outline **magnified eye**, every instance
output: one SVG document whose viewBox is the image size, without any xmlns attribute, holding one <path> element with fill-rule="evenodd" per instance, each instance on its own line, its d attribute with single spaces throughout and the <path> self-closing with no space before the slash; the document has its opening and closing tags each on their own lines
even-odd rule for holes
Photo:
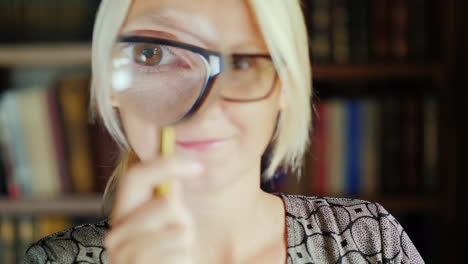
<svg viewBox="0 0 468 264">
<path fill-rule="evenodd" d="M 133 49 L 132 54 L 135 61 L 140 64 L 147 66 L 152 66 L 159 65 L 161 62 L 163 58 L 164 53 L 162 47 L 158 45 L 146 44 L 138 44 L 133 47 Z"/>
</svg>

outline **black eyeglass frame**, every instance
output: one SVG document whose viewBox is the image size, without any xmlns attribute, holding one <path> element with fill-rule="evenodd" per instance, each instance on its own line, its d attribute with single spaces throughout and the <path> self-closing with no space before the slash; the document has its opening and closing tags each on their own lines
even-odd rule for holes
<svg viewBox="0 0 468 264">
<path fill-rule="evenodd" d="M 215 80 L 223 72 L 224 58 L 219 52 L 207 50 L 203 48 L 188 44 L 166 39 L 142 36 L 135 36 L 125 35 L 118 38 L 118 43 L 143 43 L 161 45 L 165 45 L 173 47 L 185 49 L 198 54 L 202 56 L 208 64 L 210 71 L 207 77 L 208 77 L 200 94 L 193 105 L 181 119 L 176 121 L 177 122 L 186 119 L 195 113 L 205 101 L 212 89 Z M 222 97 L 222 99 L 230 102 L 241 103 L 260 101 L 269 97 L 272 93 L 278 79 L 278 75 L 275 68 L 275 74 L 272 82 L 272 86 L 266 95 L 258 98 L 250 99 L 234 99 L 226 97 Z M 241 53 L 229 55 L 233 58 L 245 58 L 243 57 L 253 58 L 258 57 L 272 60 L 271 56 L 267 54 L 246 54 Z"/>
</svg>

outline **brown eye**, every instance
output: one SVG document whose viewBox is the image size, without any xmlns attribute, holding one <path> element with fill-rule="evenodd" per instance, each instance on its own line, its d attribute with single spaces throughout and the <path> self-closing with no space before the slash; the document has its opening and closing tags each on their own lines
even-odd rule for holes
<svg viewBox="0 0 468 264">
<path fill-rule="evenodd" d="M 233 61 L 233 65 L 236 70 L 244 71 L 248 69 L 251 65 L 252 63 L 251 58 L 245 57 L 235 57 Z"/>
<path fill-rule="evenodd" d="M 256 62 L 254 58 L 245 56 L 246 57 L 238 56 L 240 57 L 235 57 L 233 61 L 233 66 L 235 70 L 240 71 L 245 71 L 250 70 L 252 67 L 256 67 Z"/>
<path fill-rule="evenodd" d="M 156 45 L 146 44 L 139 44 L 135 46 L 134 45 L 133 53 L 133 57 L 137 63 L 148 66 L 152 66 L 157 65 L 161 62 L 163 56 L 161 47 Z"/>
</svg>

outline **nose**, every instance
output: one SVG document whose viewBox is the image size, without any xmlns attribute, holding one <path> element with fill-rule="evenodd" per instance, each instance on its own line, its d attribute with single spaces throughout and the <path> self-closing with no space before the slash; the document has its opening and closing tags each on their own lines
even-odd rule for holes
<svg viewBox="0 0 468 264">
<path fill-rule="evenodd" d="M 222 98 L 216 93 L 216 91 L 219 85 L 223 85 L 219 81 L 218 74 L 208 79 L 206 88 L 201 95 L 202 99 L 194 106 L 194 110 L 187 119 L 197 119 L 207 114 L 207 112 L 213 112 L 211 111 L 217 108 L 220 109 L 220 103 L 222 102 Z"/>
</svg>

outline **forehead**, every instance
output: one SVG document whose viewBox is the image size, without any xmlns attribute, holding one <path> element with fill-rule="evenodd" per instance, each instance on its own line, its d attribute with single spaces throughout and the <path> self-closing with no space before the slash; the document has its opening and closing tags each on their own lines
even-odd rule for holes
<svg viewBox="0 0 468 264">
<path fill-rule="evenodd" d="M 138 31 L 146 34 L 159 33 L 173 36 L 178 40 L 207 48 L 218 50 L 225 50 L 237 52 L 241 49 L 254 52 L 259 51 L 266 51 L 266 47 L 253 14 L 247 2 L 243 0 L 133 0 L 132 5 L 127 16 L 126 22 L 122 29 L 123 34 Z"/>
</svg>

